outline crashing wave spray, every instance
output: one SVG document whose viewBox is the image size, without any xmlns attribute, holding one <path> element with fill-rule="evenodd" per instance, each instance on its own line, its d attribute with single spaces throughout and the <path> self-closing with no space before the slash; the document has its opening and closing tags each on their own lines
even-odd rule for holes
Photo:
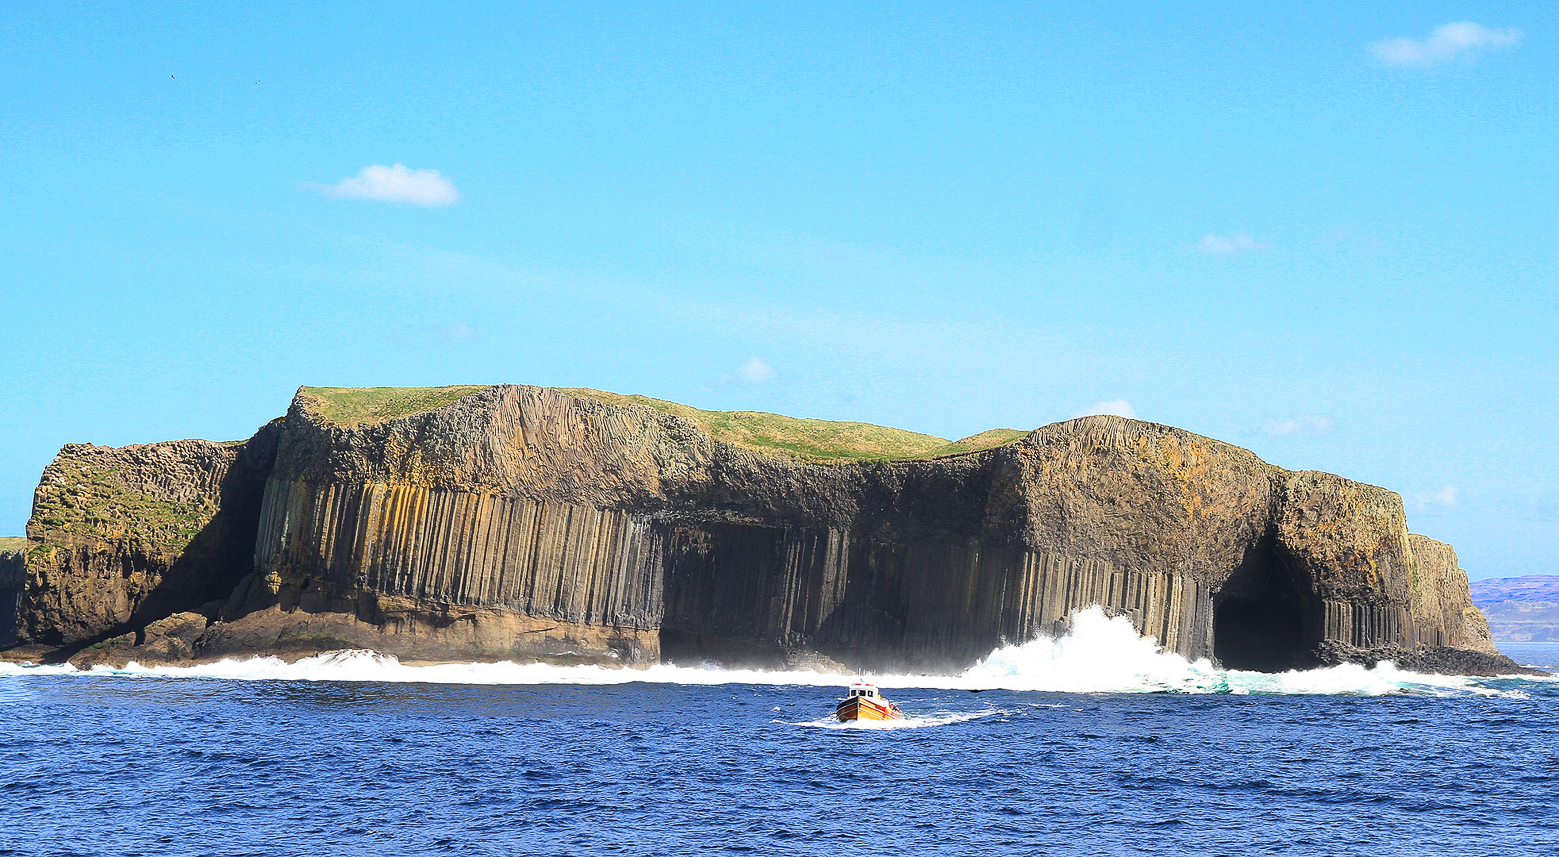
<svg viewBox="0 0 1559 857">
<path fill-rule="evenodd" d="M 1470 678 L 1412 673 L 1385 661 L 1372 669 L 1353 664 L 1275 674 L 1215 668 L 1206 658 L 1190 661 L 1178 654 L 1162 650 L 1153 638 L 1140 636 L 1127 618 L 1107 616 L 1099 607 L 1090 607 L 1072 614 L 1070 632 L 1058 638 L 1041 637 L 1027 643 L 1001 647 L 959 676 L 957 686 L 969 689 L 994 688 L 1023 691 L 1135 693 L 1139 692 L 1381 695 L 1406 692 L 1445 695 L 1502 693 Z"/>
<path fill-rule="evenodd" d="M 1073 613 L 1069 632 L 1058 638 L 1041 637 L 1025 643 L 999 647 L 959 675 L 875 675 L 874 680 L 885 687 L 961 690 L 1001 690 L 1076 693 L 1142 693 L 1146 692 L 1375 695 L 1407 692 L 1437 695 L 1521 695 L 1520 691 L 1499 689 L 1470 678 L 1410 673 L 1385 662 L 1374 668 L 1350 665 L 1275 674 L 1216 669 L 1207 659 L 1193 661 L 1161 649 L 1153 638 L 1140 636 L 1127 618 L 1107 616 L 1099 607 L 1090 607 Z M 499 663 L 402 664 L 397 658 L 363 650 L 333 652 L 289 662 L 269 656 L 188 666 L 143 666 L 132 663 L 122 670 L 98 666 L 82 672 L 71 666 L 21 666 L 0 663 L 0 676 L 50 674 L 102 675 L 231 680 L 398 682 L 492 685 L 608 685 L 638 682 L 696 685 L 747 684 L 809 686 L 834 686 L 846 682 L 846 676 L 816 671 L 779 671 L 665 664 L 642 668 Z"/>
</svg>

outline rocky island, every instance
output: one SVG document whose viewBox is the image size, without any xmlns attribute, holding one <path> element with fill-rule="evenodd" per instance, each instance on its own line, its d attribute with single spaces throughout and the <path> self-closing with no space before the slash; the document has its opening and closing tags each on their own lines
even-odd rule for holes
<svg viewBox="0 0 1559 857">
<path fill-rule="evenodd" d="M 1078 418 L 1027 432 L 997 429 L 958 442 L 871 425 L 724 412 L 590 390 L 505 386 L 299 390 L 286 413 L 241 443 L 184 440 L 116 448 L 71 444 L 42 473 L 25 542 L 0 551 L 0 643 L 9 659 L 174 663 L 262 653 L 289 657 L 364 647 L 414 661 L 516 659 L 637 665 L 667 660 L 955 672 L 1002 644 L 1063 631 L 1073 610 L 1095 604 L 1129 619 L 1168 650 L 1233 668 L 1275 670 L 1390 659 L 1409 669 L 1490 674 L 1519 671 L 1495 649 L 1452 547 L 1408 532 L 1399 495 L 1326 473 L 1283 471 L 1241 448 L 1160 424 L 1108 416 Z"/>
</svg>

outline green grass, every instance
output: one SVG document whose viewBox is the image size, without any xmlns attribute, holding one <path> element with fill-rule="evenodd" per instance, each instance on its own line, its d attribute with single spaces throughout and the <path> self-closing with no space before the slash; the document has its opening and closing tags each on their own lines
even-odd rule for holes
<svg viewBox="0 0 1559 857">
<path fill-rule="evenodd" d="M 149 546 L 161 549 L 181 549 L 210 521 L 217 511 L 217 499 L 206 497 L 183 501 L 164 500 L 147 495 L 128 486 L 118 469 L 89 460 L 68 458 L 58 463 L 59 482 L 52 482 L 35 497 L 35 506 L 31 524 L 44 531 L 107 539 L 138 538 Z"/>
<path fill-rule="evenodd" d="M 617 405 L 639 405 L 690 420 L 719 441 L 749 449 L 811 462 L 834 463 L 920 459 L 980 451 L 1008 444 L 1022 438 L 1027 432 L 1011 429 L 994 429 L 957 441 L 868 423 L 796 418 L 761 412 L 739 411 L 728 412 L 704 410 L 669 401 L 581 388 L 564 388 L 557 391 L 566 395 Z M 376 424 L 445 406 L 487 387 L 466 385 L 430 388 L 301 388 L 311 410 L 322 418 L 347 428 Z"/>
<path fill-rule="evenodd" d="M 948 443 L 930 452 L 930 457 L 982 451 L 1006 445 L 1022 439 L 1029 432 L 1013 429 L 999 428 L 988 430 L 960 440 Z"/>
<path fill-rule="evenodd" d="M 26 550 L 31 546 L 31 542 L 25 537 L 0 537 L 0 553 Z"/>
<path fill-rule="evenodd" d="M 858 422 L 796 418 L 761 412 L 738 411 L 728 412 L 703 410 L 672 402 L 642 396 L 618 394 L 582 388 L 559 389 L 561 393 L 617 405 L 640 405 L 690 420 L 710 434 L 714 439 L 744 448 L 820 463 L 917 459 L 977 451 L 1003 445 L 1023 437 L 1027 433 L 1009 429 L 995 429 L 955 442 L 925 434 Z"/>
<path fill-rule="evenodd" d="M 300 391 L 309 399 L 312 410 L 323 418 L 345 427 L 355 427 L 382 423 L 402 417 L 432 410 L 452 403 L 471 394 L 489 388 L 484 385 L 461 385 L 457 386 L 435 387 L 332 388 L 304 387 Z"/>
</svg>

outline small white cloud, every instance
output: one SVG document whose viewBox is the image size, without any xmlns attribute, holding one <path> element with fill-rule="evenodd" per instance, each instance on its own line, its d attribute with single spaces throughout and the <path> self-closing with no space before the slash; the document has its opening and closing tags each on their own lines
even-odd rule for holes
<svg viewBox="0 0 1559 857">
<path fill-rule="evenodd" d="M 1269 250 L 1272 246 L 1271 242 L 1257 240 L 1247 233 L 1237 233 L 1227 236 L 1209 232 L 1204 238 L 1190 246 L 1194 249 L 1204 253 L 1223 256 L 1234 256 L 1246 253 Z"/>
<path fill-rule="evenodd" d="M 774 367 L 759 357 L 754 356 L 748 359 L 730 376 L 733 380 L 747 384 L 761 384 L 775 379 L 778 374 Z"/>
<path fill-rule="evenodd" d="M 410 169 L 399 162 L 391 166 L 371 165 L 360 171 L 358 175 L 344 179 L 333 185 L 324 186 L 320 189 L 328 195 L 340 198 L 354 198 L 407 203 L 425 206 L 448 206 L 458 201 L 461 195 L 452 184 L 435 169 Z"/>
<path fill-rule="evenodd" d="M 1137 415 L 1130 403 L 1121 399 L 1099 402 L 1084 410 L 1072 414 L 1073 419 L 1089 416 L 1104 415 L 1112 415 L 1135 419 Z"/>
<path fill-rule="evenodd" d="M 1429 68 L 1458 59 L 1471 60 L 1484 50 L 1513 46 L 1524 36 L 1520 29 L 1491 29 L 1474 22 L 1464 21 L 1444 24 L 1436 28 L 1425 39 L 1391 38 L 1376 41 L 1370 45 L 1369 50 L 1381 64 L 1397 67 Z"/>
<path fill-rule="evenodd" d="M 1330 417 L 1313 415 L 1305 415 L 1267 421 L 1264 425 L 1265 432 L 1272 435 L 1281 436 L 1304 434 L 1324 434 L 1330 432 L 1336 424 Z"/>
<path fill-rule="evenodd" d="M 1457 488 L 1453 486 L 1446 486 L 1438 490 L 1418 494 L 1414 499 L 1414 510 L 1422 512 L 1446 511 L 1456 506 L 1459 501 L 1459 493 Z"/>
</svg>

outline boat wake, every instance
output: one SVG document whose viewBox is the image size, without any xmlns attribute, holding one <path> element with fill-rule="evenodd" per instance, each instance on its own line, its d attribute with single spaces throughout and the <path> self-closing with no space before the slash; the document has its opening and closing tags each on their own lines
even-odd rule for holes
<svg viewBox="0 0 1559 857">
<path fill-rule="evenodd" d="M 1207 660 L 1191 661 L 1177 654 L 1163 651 L 1152 638 L 1141 637 L 1126 618 L 1108 616 L 1097 607 L 1075 612 L 1068 634 L 1000 647 L 959 675 L 877 674 L 870 678 L 885 688 L 1081 693 L 1279 694 L 1480 696 L 1525 697 L 1519 686 L 1532 677 L 1489 679 L 1412 673 L 1385 662 L 1373 668 L 1350 665 L 1275 674 L 1217 669 Z M 693 666 L 664 664 L 642 668 L 499 663 L 403 664 L 394 657 L 363 650 L 332 652 L 291 662 L 269 657 L 235 659 L 191 666 L 144 666 L 132 663 L 125 668 L 20 665 L 0 663 L 0 676 L 44 674 L 198 679 L 422 683 L 488 685 L 613 685 L 639 682 L 692 685 L 742 684 L 834 687 L 846 683 L 848 677 L 826 672 L 729 669 L 711 663 Z"/>
<path fill-rule="evenodd" d="M 952 713 L 922 716 L 909 716 L 894 720 L 863 720 L 841 721 L 833 717 L 829 717 L 800 722 L 777 721 L 772 722 L 795 726 L 837 730 L 885 731 L 942 726 L 971 721 L 998 715 L 1011 715 L 1011 711 L 993 709 L 972 713 Z"/>
</svg>

